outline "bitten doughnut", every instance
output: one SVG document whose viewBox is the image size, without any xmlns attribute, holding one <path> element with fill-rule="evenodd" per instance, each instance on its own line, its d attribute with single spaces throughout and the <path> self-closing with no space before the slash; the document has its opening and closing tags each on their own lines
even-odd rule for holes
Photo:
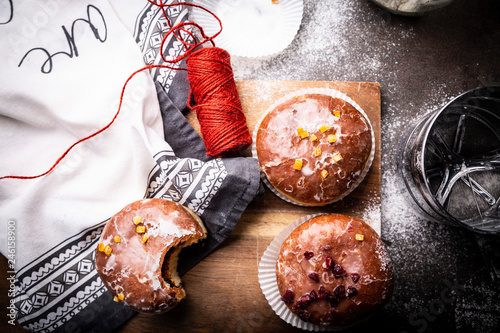
<svg viewBox="0 0 500 333">
<path fill-rule="evenodd" d="M 366 318 L 387 303 L 392 296 L 394 284 L 392 263 L 379 236 L 370 226 L 360 219 L 343 215 L 332 214 L 313 217 L 297 227 L 281 245 L 276 265 L 276 276 L 281 299 L 291 311 L 302 320 L 313 324 L 340 327 L 352 325 Z"/>
<path fill-rule="evenodd" d="M 292 98 L 280 104 L 268 112 L 261 121 L 256 134 L 256 151 L 260 167 L 269 182 L 282 196 L 296 203 L 309 206 L 321 206 L 337 201 L 355 188 L 364 176 L 364 171 L 370 167 L 373 142 L 372 128 L 368 119 L 350 103 L 342 99 L 323 94 L 304 94 Z"/>
<path fill-rule="evenodd" d="M 180 204 L 162 199 L 144 199 L 127 205 L 110 219 L 104 228 L 96 254 L 96 263 L 97 271 L 104 284 L 117 302 L 122 302 L 134 310 L 147 313 L 159 313 L 168 311 L 187 295 L 181 285 L 181 280 L 177 272 L 177 257 L 182 248 L 197 242 L 205 238 L 207 232 L 200 218 L 193 212 Z"/>
</svg>

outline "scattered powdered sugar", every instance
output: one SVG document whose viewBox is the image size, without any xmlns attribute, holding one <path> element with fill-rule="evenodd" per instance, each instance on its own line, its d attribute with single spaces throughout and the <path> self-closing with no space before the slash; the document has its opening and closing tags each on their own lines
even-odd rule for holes
<svg viewBox="0 0 500 333">
<path fill-rule="evenodd" d="M 374 197 L 373 196 L 373 200 L 368 201 L 365 205 L 361 218 L 363 220 L 367 223 L 377 231 L 378 234 L 381 230 L 381 211 L 380 198 Z"/>
<path fill-rule="evenodd" d="M 236 79 L 250 79 L 255 78 L 255 72 L 259 71 L 259 79 L 323 80 L 351 81 L 355 80 L 366 81 L 377 81 L 387 74 L 385 64 L 394 62 L 396 66 L 404 61 L 405 50 L 399 48 L 403 39 L 411 38 L 413 34 L 413 27 L 392 26 L 389 21 L 390 17 L 386 12 L 380 11 L 375 12 L 367 10 L 367 2 L 348 0 L 334 0 L 332 1 L 304 2 L 304 17 L 315 18 L 310 21 L 303 21 L 300 29 L 295 39 L 286 50 L 278 55 L 258 58 L 232 57 L 232 64 Z M 326 77 L 307 77 L 312 63 Z M 370 41 L 377 39 L 386 34 L 388 40 L 383 42 L 384 48 L 372 46 Z M 360 37 L 364 42 L 359 44 Z M 333 72 L 334 76 L 326 76 Z"/>
<path fill-rule="evenodd" d="M 498 292 L 492 292 L 490 288 L 480 285 L 478 286 L 472 281 L 465 286 L 463 290 L 465 295 L 474 295 L 472 303 L 470 297 L 459 297 L 457 301 L 457 306 L 455 310 L 458 331 L 469 332 L 493 332 L 500 327 L 500 318 L 498 314 L 500 311 L 500 303 L 498 299 Z M 476 311 L 480 308 L 488 309 L 488 310 L 481 312 Z"/>
</svg>

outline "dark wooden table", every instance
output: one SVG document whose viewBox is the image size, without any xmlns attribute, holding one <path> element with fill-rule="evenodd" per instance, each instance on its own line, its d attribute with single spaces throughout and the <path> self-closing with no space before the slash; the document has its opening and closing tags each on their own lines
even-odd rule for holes
<svg viewBox="0 0 500 333">
<path fill-rule="evenodd" d="M 305 0 L 303 21 L 297 36 L 289 47 L 277 55 L 261 58 L 232 57 L 236 80 L 339 81 L 379 82 L 381 92 L 381 152 L 380 156 L 382 236 L 396 268 L 396 289 L 392 302 L 368 322 L 351 330 L 373 330 L 391 332 L 498 332 L 500 328 L 500 282 L 493 283 L 474 236 L 470 232 L 428 222 L 413 211 L 402 197 L 399 172 L 397 168 L 398 150 L 402 135 L 415 121 L 427 113 L 440 107 L 456 95 L 479 86 L 500 84 L 500 2 L 493 0 L 456 0 L 448 7 L 421 17 L 401 17 L 392 15 L 369 1 L 349 0 L 325 1 Z M 285 323 L 273 313 L 260 290 L 256 277 L 260 257 L 273 237 L 294 218 L 315 210 L 298 208 L 283 202 L 267 191 L 263 199 L 250 205 L 235 230 L 220 248 L 183 277 L 188 296 L 177 308 L 166 314 L 158 316 L 137 315 L 122 327 L 118 332 L 245 332 L 300 331 Z M 7 288 L 6 261 L 0 261 L 0 327 L 7 327 L 9 332 L 21 332 L 19 327 L 6 326 Z M 334 209 L 353 209 L 366 193 L 362 191 L 336 205 Z"/>
</svg>

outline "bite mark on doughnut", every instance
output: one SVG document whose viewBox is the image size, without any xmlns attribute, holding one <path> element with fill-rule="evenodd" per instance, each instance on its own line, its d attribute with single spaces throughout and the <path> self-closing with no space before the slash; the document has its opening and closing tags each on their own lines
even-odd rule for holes
<svg viewBox="0 0 500 333">
<path fill-rule="evenodd" d="M 169 310 L 176 306 L 186 295 L 182 282 L 177 270 L 178 257 L 183 248 L 198 242 L 208 235 L 201 219 L 191 210 L 177 203 L 162 199 L 145 199 L 130 204 L 112 217 L 106 225 L 101 236 L 101 242 L 96 252 L 96 268 L 104 284 L 117 302 L 122 302 L 129 307 L 137 311 L 148 313 L 161 313 Z M 105 250 L 106 246 L 113 248 L 108 254 Z M 118 234 L 120 242 L 115 241 Z"/>
</svg>

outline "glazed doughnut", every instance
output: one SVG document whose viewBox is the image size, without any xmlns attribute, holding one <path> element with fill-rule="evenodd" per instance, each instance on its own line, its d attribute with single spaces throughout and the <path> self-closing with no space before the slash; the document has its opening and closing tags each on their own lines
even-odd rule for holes
<svg viewBox="0 0 500 333">
<path fill-rule="evenodd" d="M 178 203 L 162 199 L 144 199 L 127 205 L 110 219 L 104 228 L 96 254 L 96 267 L 99 275 L 104 284 L 117 302 L 122 302 L 127 306 L 134 310 L 147 313 L 161 313 L 169 310 L 185 297 L 186 293 L 181 284 L 181 280 L 177 272 L 177 260 L 180 250 L 184 247 L 197 242 L 206 237 L 207 232 L 201 220 L 194 212 Z"/>
<path fill-rule="evenodd" d="M 269 182 L 281 195 L 295 203 L 310 206 L 321 206 L 337 201 L 354 189 L 363 178 L 365 173 L 371 164 L 373 142 L 374 138 L 369 120 L 351 104 L 342 99 L 323 94 L 304 94 L 292 98 L 271 109 L 264 117 L 258 127 L 255 140 L 257 156 L 260 167 Z"/>
<path fill-rule="evenodd" d="M 276 277 L 281 299 L 293 313 L 303 320 L 313 324 L 337 327 L 346 327 L 360 322 L 389 302 L 394 288 L 392 263 L 378 234 L 361 219 L 337 214 L 330 214 L 313 217 L 297 227 L 281 245 L 276 265 Z"/>
</svg>

